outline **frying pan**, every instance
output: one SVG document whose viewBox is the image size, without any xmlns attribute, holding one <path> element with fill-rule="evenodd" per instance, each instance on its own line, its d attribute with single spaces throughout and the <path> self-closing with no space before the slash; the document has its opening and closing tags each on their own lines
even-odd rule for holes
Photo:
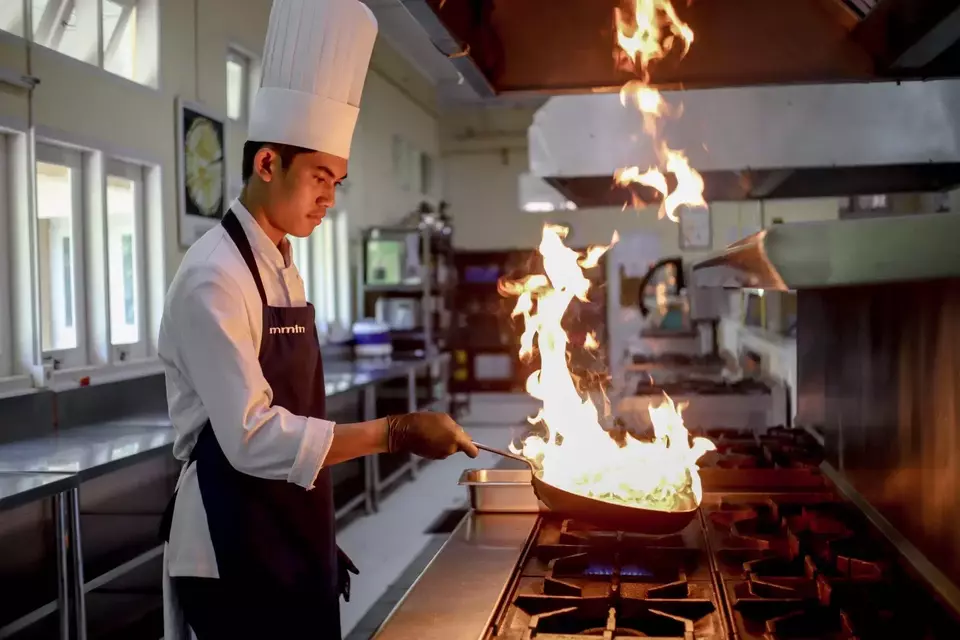
<svg viewBox="0 0 960 640">
<path fill-rule="evenodd" d="M 529 466 L 532 474 L 532 484 L 535 494 L 552 512 L 611 530 L 635 533 L 652 536 L 664 536 L 680 532 L 696 517 L 699 507 L 683 511 L 663 511 L 617 504 L 573 493 L 556 487 L 542 480 L 541 473 L 530 460 L 522 456 L 474 442 L 478 448 L 504 457 L 520 461 Z"/>
</svg>

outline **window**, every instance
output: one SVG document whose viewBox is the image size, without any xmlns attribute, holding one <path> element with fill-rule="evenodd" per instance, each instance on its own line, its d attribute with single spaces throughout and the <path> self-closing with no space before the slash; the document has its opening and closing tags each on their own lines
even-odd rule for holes
<svg viewBox="0 0 960 640">
<path fill-rule="evenodd" d="M 112 160 L 107 162 L 105 202 L 106 246 L 106 262 L 110 332 L 110 344 L 113 348 L 113 361 L 147 357 L 146 289 L 145 248 L 145 217 L 144 168 L 137 165 Z"/>
<path fill-rule="evenodd" d="M 134 240 L 138 193 L 136 181 L 111 175 L 107 179 L 106 197 L 108 238 L 107 242 L 111 345 L 136 343 L 139 339 L 139 327 L 137 321 L 137 286 L 133 267 L 135 256 Z"/>
<path fill-rule="evenodd" d="M 227 55 L 226 66 L 227 90 L 227 115 L 232 121 L 245 122 L 248 116 L 248 108 L 250 92 L 251 63 L 249 57 L 231 48 Z"/>
<path fill-rule="evenodd" d="M 348 330 L 353 320 L 352 297 L 351 292 L 352 282 L 350 260 L 349 230 L 346 212 L 338 210 L 329 210 L 324 220 L 308 238 L 289 237 L 293 254 L 293 260 L 303 280 L 306 299 L 315 306 L 317 326 L 321 333 L 328 333 L 336 326 Z"/>
<path fill-rule="evenodd" d="M 97 2 L 93 0 L 30 0 L 32 4 L 32 31 L 34 41 L 71 57 L 91 63 L 97 63 L 96 47 L 97 43 Z"/>
<path fill-rule="evenodd" d="M 82 232 L 82 161 L 79 152 L 38 144 L 36 170 L 36 240 L 41 346 L 45 356 L 57 363 L 81 364 L 83 340 L 83 309 L 78 309 L 78 302 L 83 300 L 82 259 L 77 246 Z"/>
<path fill-rule="evenodd" d="M 332 324 L 338 320 L 336 312 L 337 306 L 336 271 L 337 267 L 335 245 L 335 235 L 332 222 L 337 213 L 329 211 L 324 221 L 313 234 L 318 236 L 320 272 L 322 276 L 318 298 L 322 299 L 324 312 L 323 319 L 325 323 Z"/>
<path fill-rule="evenodd" d="M 337 319 L 342 327 L 350 328 L 353 318 L 351 287 L 351 276 L 350 245 L 348 219 L 345 211 L 337 211 L 334 215 L 333 223 L 336 247 L 335 251 L 336 257 L 336 301 Z"/>
<path fill-rule="evenodd" d="M 24 3 L 18 0 L 7 0 L 0 3 L 0 30 L 19 36 L 24 36 Z"/>
<path fill-rule="evenodd" d="M 313 302 L 313 297 L 311 287 L 311 279 L 310 266 L 312 262 L 312 245 L 311 241 L 312 237 L 302 238 L 292 236 L 288 236 L 291 247 L 293 261 L 303 282 L 305 294 L 308 301 Z"/>
<path fill-rule="evenodd" d="M 103 36 L 102 47 L 104 69 L 111 72 L 129 79 L 136 79 L 137 75 L 136 71 L 136 41 L 137 7 L 135 0 L 102 0 L 103 4 L 102 16 L 103 24 L 102 32 Z"/>
<path fill-rule="evenodd" d="M 37 43 L 88 63 L 100 66 L 111 73 L 154 87 L 157 79 L 158 43 L 158 0 L 28 0 L 31 4 L 31 37 Z M 0 10 L 0 20 L 6 15 Z"/>
</svg>

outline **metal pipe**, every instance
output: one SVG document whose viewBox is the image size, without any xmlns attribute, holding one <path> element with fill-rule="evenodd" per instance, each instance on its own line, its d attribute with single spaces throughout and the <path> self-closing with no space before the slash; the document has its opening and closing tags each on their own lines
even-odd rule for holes
<svg viewBox="0 0 960 640">
<path fill-rule="evenodd" d="M 84 589 L 85 582 L 84 577 L 83 557 L 81 540 L 80 519 L 79 488 L 73 488 L 68 492 L 67 506 L 70 524 L 70 531 L 69 535 L 70 541 L 71 560 L 73 567 L 73 581 L 72 588 L 75 602 L 74 617 L 76 632 L 76 639 L 81 640 L 86 640 L 87 636 L 86 619 L 86 613 Z"/>
</svg>

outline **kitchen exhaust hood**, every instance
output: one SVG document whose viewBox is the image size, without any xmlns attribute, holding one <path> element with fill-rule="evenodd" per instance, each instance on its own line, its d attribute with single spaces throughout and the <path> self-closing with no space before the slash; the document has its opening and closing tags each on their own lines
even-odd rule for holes
<svg viewBox="0 0 960 640">
<path fill-rule="evenodd" d="M 957 249 L 957 240 L 960 236 L 960 214 L 942 213 L 784 224 L 775 225 L 731 245 L 722 252 L 693 265 L 700 286 L 789 290 L 927 280 L 960 277 L 960 253 Z"/>
<path fill-rule="evenodd" d="M 782 86 L 662 92 L 673 115 L 661 118 L 661 136 L 673 149 L 683 150 L 705 181 L 706 201 L 842 196 L 945 190 L 960 183 L 960 80 L 921 82 Z M 617 94 L 554 96 L 537 112 L 528 133 L 530 173 L 545 180 L 580 208 L 595 206 L 621 206 L 631 201 L 631 193 L 614 185 L 613 176 L 620 167 L 638 166 L 642 171 L 659 164 L 653 139 L 644 132 L 641 114 L 629 103 L 624 108 Z M 657 202 L 659 195 L 652 189 L 631 187 L 643 202 Z"/>
<path fill-rule="evenodd" d="M 535 213 L 546 213 L 563 210 L 576 210 L 576 205 L 547 183 L 540 178 L 528 173 L 520 175 L 518 184 L 519 208 L 524 211 Z"/>
<path fill-rule="evenodd" d="M 678 15 L 695 33 L 695 43 L 684 58 L 677 53 L 651 66 L 651 85 L 657 88 L 702 88 L 777 84 L 859 82 L 960 77 L 960 10 L 953 0 L 691 0 L 673 0 Z M 614 8 L 620 6 L 620 0 L 401 0 L 442 52 L 452 58 L 466 81 L 490 95 L 519 92 L 576 93 L 618 90 L 632 75 L 616 69 Z"/>
</svg>

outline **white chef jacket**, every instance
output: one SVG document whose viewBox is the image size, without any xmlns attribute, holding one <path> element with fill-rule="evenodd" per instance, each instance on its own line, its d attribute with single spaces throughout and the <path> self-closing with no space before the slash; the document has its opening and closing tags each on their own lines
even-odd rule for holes
<svg viewBox="0 0 960 640">
<path fill-rule="evenodd" d="M 256 285 L 237 247 L 219 223 L 189 248 L 166 295 L 157 351 L 164 366 L 169 414 L 177 435 L 173 449 L 176 458 L 186 463 L 202 428 L 209 418 L 224 454 L 236 469 L 256 477 L 288 481 L 311 489 L 333 440 L 334 422 L 296 415 L 281 407 L 271 406 L 273 392 L 262 373 L 258 359 L 262 333 L 263 307 Z M 186 464 L 181 471 L 169 542 L 164 553 L 164 589 L 166 602 L 170 576 L 218 578 L 218 571 L 194 464 Z M 248 237 L 261 277 L 269 306 L 304 306 L 306 302 L 303 282 L 292 259 L 290 243 L 285 239 L 276 247 L 242 204 L 235 200 L 231 207 Z"/>
</svg>

